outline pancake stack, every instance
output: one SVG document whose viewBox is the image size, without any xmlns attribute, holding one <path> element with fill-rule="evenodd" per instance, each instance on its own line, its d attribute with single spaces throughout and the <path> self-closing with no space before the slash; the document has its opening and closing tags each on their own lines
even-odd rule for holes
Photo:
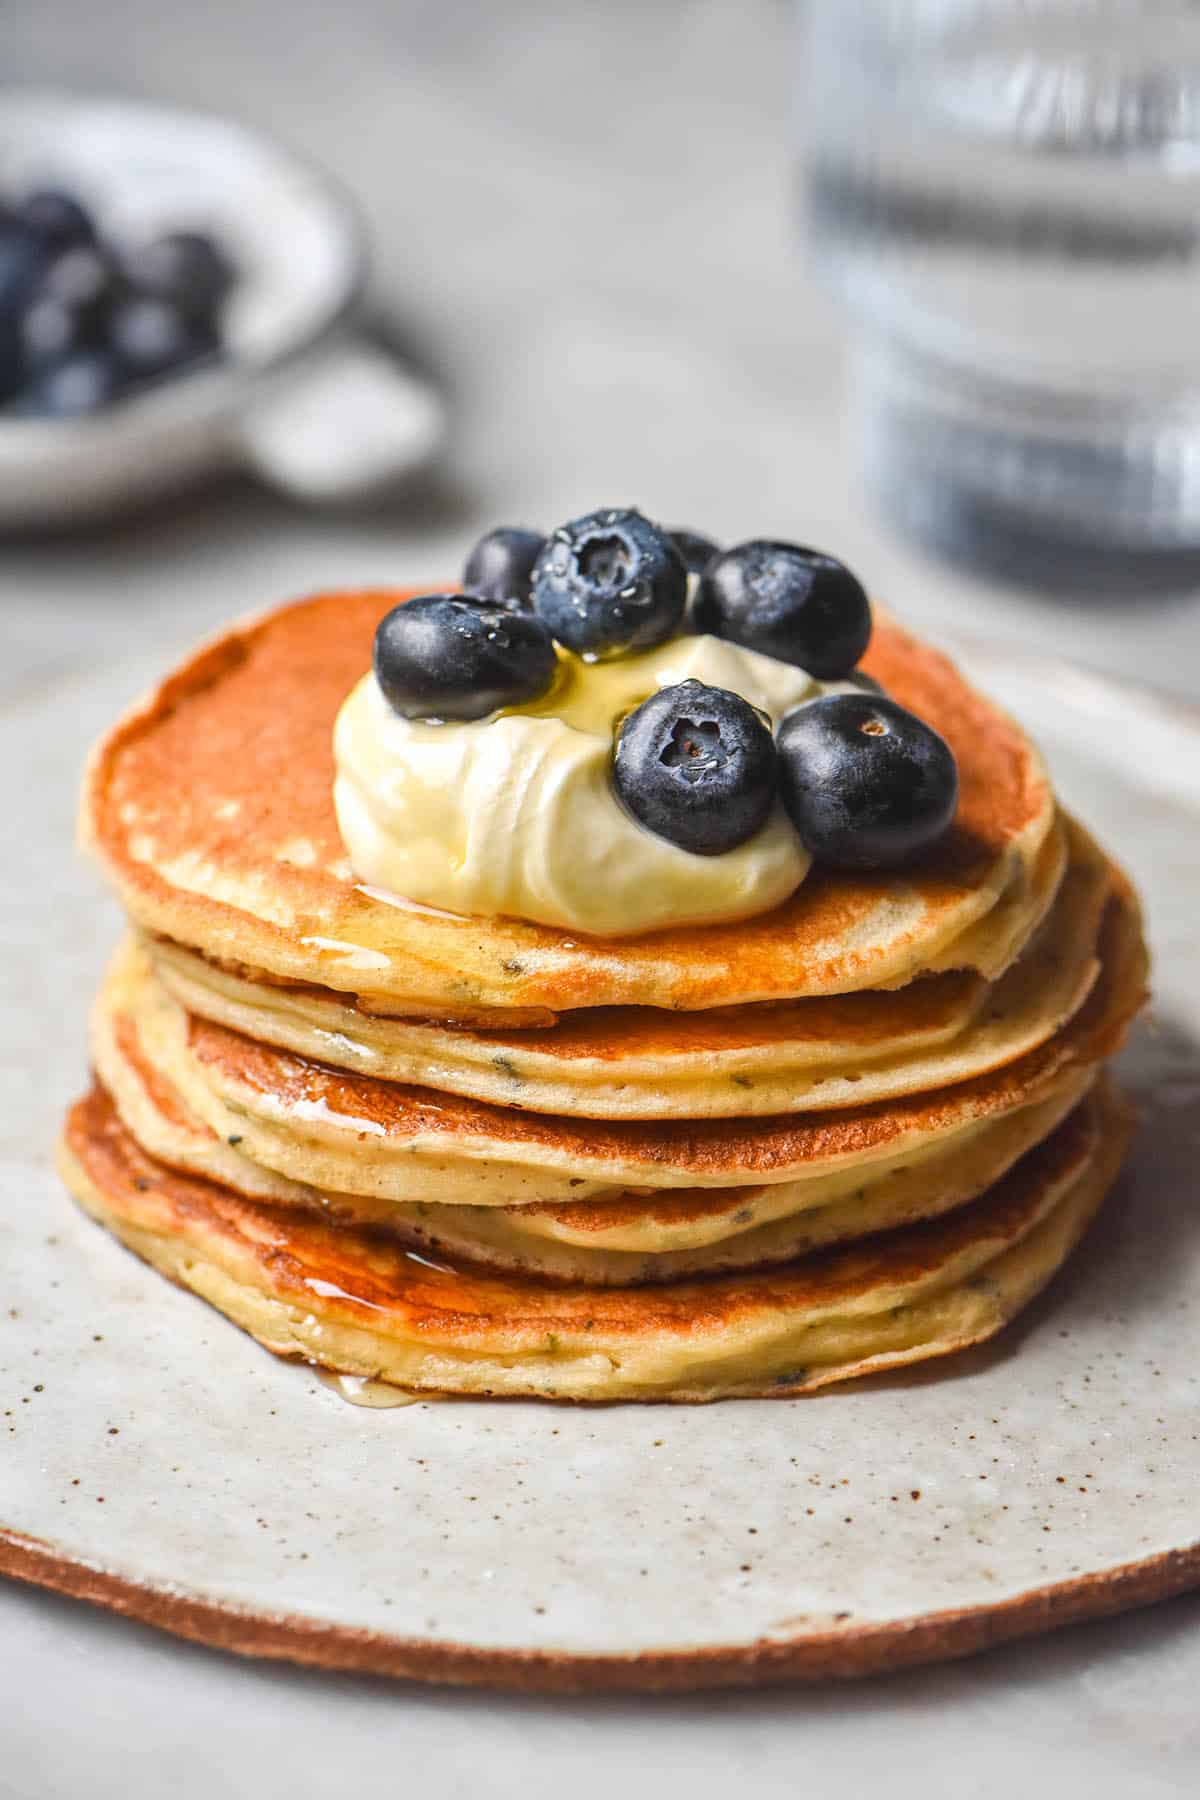
<svg viewBox="0 0 1200 1800">
<path fill-rule="evenodd" d="M 959 806 L 952 830 L 915 868 L 858 875 L 815 868 L 786 905 L 744 922 L 601 940 L 508 918 L 465 918 L 415 906 L 356 882 L 332 811 L 332 732 L 339 706 L 369 663 L 375 626 L 399 596 L 393 592 L 321 595 L 229 632 L 175 672 L 98 746 L 87 777 L 83 825 L 131 920 L 93 1011 L 94 1086 L 67 1119 L 61 1167 L 80 1204 L 148 1262 L 205 1298 L 275 1352 L 414 1393 L 652 1401 L 791 1394 L 949 1352 L 991 1336 L 1043 1287 L 1079 1239 L 1116 1174 L 1129 1134 L 1129 1115 L 1103 1071 L 1144 997 L 1147 959 L 1130 884 L 1056 800 L 1039 756 L 1017 726 L 966 685 L 951 665 L 885 617 L 877 621 L 864 669 L 949 742 L 959 762 Z"/>
</svg>

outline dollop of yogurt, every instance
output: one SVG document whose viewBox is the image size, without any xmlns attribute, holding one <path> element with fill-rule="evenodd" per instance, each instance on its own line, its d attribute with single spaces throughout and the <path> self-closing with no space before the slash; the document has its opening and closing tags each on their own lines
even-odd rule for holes
<svg viewBox="0 0 1200 1800">
<path fill-rule="evenodd" d="M 334 734 L 336 814 L 351 863 L 361 882 L 424 906 L 461 914 L 508 915 L 596 936 L 615 937 L 674 926 L 739 920 L 780 905 L 803 880 L 811 861 L 778 802 L 756 836 L 720 856 L 695 855 L 651 833 L 626 811 L 611 788 L 610 769 L 615 730 L 621 718 L 657 689 L 691 679 L 734 691 L 770 717 L 774 728 L 792 708 L 824 690 L 806 671 L 712 636 L 681 636 L 640 655 L 591 665 L 561 650 L 556 680 L 539 700 L 477 721 L 440 723 L 399 717 L 369 673 L 352 690 L 339 712 Z"/>
</svg>

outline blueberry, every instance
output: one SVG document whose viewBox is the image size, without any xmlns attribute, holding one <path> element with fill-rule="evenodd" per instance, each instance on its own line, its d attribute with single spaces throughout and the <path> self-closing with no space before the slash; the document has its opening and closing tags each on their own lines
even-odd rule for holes
<svg viewBox="0 0 1200 1800">
<path fill-rule="evenodd" d="M 79 352 L 45 368 L 13 398 L 10 410 L 19 416 L 58 419 L 77 418 L 98 412 L 120 396 L 124 385 L 124 372 L 118 359 L 104 349 Z"/>
<path fill-rule="evenodd" d="M 48 250 L 55 253 L 76 246 L 93 244 L 96 239 L 95 227 L 87 210 L 71 195 L 62 190 L 42 189 L 30 193 L 15 209 L 15 219 L 33 240 Z"/>
<path fill-rule="evenodd" d="M 841 679 L 848 685 L 858 690 L 874 694 L 881 697 L 886 697 L 886 691 L 876 679 L 861 669 L 855 668 L 847 675 Z"/>
<path fill-rule="evenodd" d="M 613 762 L 614 789 L 629 811 L 653 833 L 697 855 L 724 854 L 754 835 L 764 824 L 771 809 L 776 783 L 776 753 L 769 728 L 760 714 L 737 694 L 692 679 L 658 691 L 628 715 L 619 727 Z"/>
<path fill-rule="evenodd" d="M 719 545 L 706 536 L 686 528 L 671 529 L 668 534 L 689 575 L 699 576 L 710 561 L 721 552 Z"/>
<path fill-rule="evenodd" d="M 19 320 L 18 333 L 23 367 L 31 374 L 80 351 L 100 348 L 103 335 L 102 322 L 93 312 L 70 305 L 52 294 L 42 294 L 34 297 Z"/>
<path fill-rule="evenodd" d="M 31 373 L 75 353 L 106 348 L 110 312 L 121 291 L 120 277 L 110 256 L 97 244 L 75 243 L 45 262 L 39 279 L 27 302 L 19 322 L 19 335 L 27 371 Z"/>
<path fill-rule="evenodd" d="M 704 570 L 695 604 L 696 627 L 802 668 L 820 678 L 835 678 L 849 673 L 865 649 L 870 635 L 870 609 L 866 593 L 852 573 L 833 557 L 789 543 L 755 539 L 724 552 Z"/>
<path fill-rule="evenodd" d="M 212 319 L 234 283 L 235 271 L 229 258 L 213 238 L 203 233 L 183 231 L 164 234 L 130 251 L 125 260 L 125 271 L 132 285 L 145 295 L 169 302 L 193 316 Z"/>
<path fill-rule="evenodd" d="M 106 319 L 110 307 L 119 295 L 121 288 L 120 279 L 113 264 L 103 251 L 93 246 L 76 246 L 62 252 L 47 266 L 38 286 L 38 298 L 52 298 L 75 312 L 90 324 Z"/>
<path fill-rule="evenodd" d="M 217 335 L 211 324 L 188 316 L 168 302 L 142 296 L 133 296 L 114 307 L 109 327 L 110 345 L 135 379 L 151 379 L 181 368 L 215 352 L 218 347 Z"/>
<path fill-rule="evenodd" d="M 527 529 L 511 527 L 499 527 L 489 532 L 477 542 L 466 562 L 463 579 L 464 591 L 469 595 L 492 601 L 515 601 L 523 605 L 529 602 L 531 572 L 546 541 L 541 534 Z"/>
<path fill-rule="evenodd" d="M 458 596 L 428 595 L 405 602 L 388 613 L 377 628 L 374 646 L 374 670 L 379 685 L 392 708 L 403 717 L 467 720 L 483 718 L 502 707 L 518 705 L 536 698 L 548 688 L 557 665 L 550 633 L 532 615 Z"/>
<path fill-rule="evenodd" d="M 0 227 L 0 321 L 11 321 L 21 312 L 39 282 L 46 265 L 45 251 L 25 232 L 9 222 Z"/>
<path fill-rule="evenodd" d="M 588 658 L 601 659 L 652 647 L 673 635 L 680 625 L 686 597 L 686 569 L 668 535 L 633 509 L 604 509 L 573 521 L 552 533 L 534 568 L 531 587 L 533 608 L 555 638 L 568 648 Z"/>
<path fill-rule="evenodd" d="M 935 731 L 894 701 L 869 694 L 840 693 L 803 704 L 785 718 L 778 732 L 780 794 L 801 840 L 814 857 L 836 868 L 865 869 L 895 866 L 933 844 L 950 825 L 957 799 L 958 777 L 953 751 Z"/>
<path fill-rule="evenodd" d="M 0 317 L 0 404 L 4 404 L 19 388 L 25 376 L 25 368 L 17 332 L 12 323 Z"/>
<path fill-rule="evenodd" d="M 827 684 L 830 691 L 862 693 L 886 697 L 886 690 L 876 679 L 859 668 L 855 668 L 849 674 Z"/>
</svg>

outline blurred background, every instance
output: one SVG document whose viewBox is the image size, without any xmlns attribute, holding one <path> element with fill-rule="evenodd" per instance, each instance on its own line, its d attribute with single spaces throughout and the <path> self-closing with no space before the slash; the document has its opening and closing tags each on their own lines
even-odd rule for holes
<svg viewBox="0 0 1200 1800">
<path fill-rule="evenodd" d="M 1139 532 L 1138 465 L 1121 531 L 1105 542 L 1102 486 L 1066 532 L 1055 530 L 1057 501 L 1029 517 L 1010 481 L 1012 444 L 989 460 L 996 417 L 969 417 L 978 477 L 961 507 L 944 505 L 963 441 L 943 431 L 965 392 L 974 404 L 997 372 L 939 363 L 912 407 L 913 346 L 897 357 L 892 300 L 907 295 L 895 228 L 954 252 L 949 306 L 996 302 L 1005 321 L 1041 321 L 1040 350 L 1077 341 L 1104 269 L 1110 208 L 1123 284 L 1070 403 L 1087 411 L 1122 343 L 1164 341 L 1160 312 L 1139 321 L 1138 219 L 1153 213 L 1156 191 L 1114 185 L 1125 140 L 1090 141 L 1082 186 L 1033 206 L 990 152 L 948 198 L 936 173 L 962 169 L 954 141 L 926 131 L 941 102 L 928 75 L 944 23 L 991 31 L 998 8 L 927 0 L 793 7 L 780 0 L 496 0 L 340 0 L 340 4 L 159 0 L 9 0 L 0 11 L 0 62 L 7 89 L 71 89 L 218 110 L 323 167 L 359 206 L 370 251 L 364 316 L 380 341 L 445 405 L 445 443 L 420 471 L 358 508 L 307 507 L 232 469 L 154 508 L 75 531 L 13 531 L 0 540 L 0 692 L 13 695 L 127 651 L 151 634 L 167 653 L 227 617 L 319 586 L 453 581 L 474 538 L 496 522 L 546 527 L 601 504 L 625 504 L 716 537 L 788 536 L 840 555 L 877 595 L 927 629 L 982 635 L 1200 697 L 1200 528 Z M 1179 17 L 1191 7 L 1125 6 L 1125 47 L 1103 40 L 1105 68 L 1137 42 L 1161 48 L 1150 82 L 1154 116 L 1169 126 L 1172 177 L 1193 172 L 1179 145 L 1200 142 L 1190 91 L 1163 96 L 1160 64 L 1180 66 Z M 951 96 L 968 131 L 997 132 L 995 101 L 1027 75 L 1038 6 L 1001 6 L 1008 61 Z M 1093 132 L 1096 116 L 1056 74 L 1058 104 L 1036 149 L 1058 180 L 1072 131 Z M 1079 200 L 1065 240 L 1084 247 L 1084 279 L 1062 316 L 1044 309 L 1065 278 L 1044 247 L 1058 210 Z M 1027 444 L 1044 385 L 1060 378 L 1044 366 L 1007 371 L 1001 411 L 1026 405 L 1013 441 Z M 1194 197 L 1173 185 L 1167 247 L 1150 242 L 1151 275 L 1188 260 Z M 1179 395 L 1179 357 L 1200 359 L 1189 330 L 1152 375 L 1166 395 Z M 917 145 L 921 161 L 898 200 L 871 184 Z M 1072 466 L 1095 467 L 1095 443 L 1068 446 Z M 888 378 L 863 391 L 863 370 L 883 354 Z M 1127 129 L 1119 81 L 1109 116 Z M 1078 43 L 1075 20 L 1050 50 Z M 1011 232 L 1012 212 L 1044 223 Z M 1172 319 L 1192 296 L 1175 284 Z M 57 480 L 50 456 L 37 479 Z"/>
</svg>

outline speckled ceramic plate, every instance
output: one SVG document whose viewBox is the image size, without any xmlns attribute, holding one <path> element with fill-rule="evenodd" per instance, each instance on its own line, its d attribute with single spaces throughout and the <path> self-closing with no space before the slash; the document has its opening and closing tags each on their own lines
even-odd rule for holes
<svg viewBox="0 0 1200 1800">
<path fill-rule="evenodd" d="M 51 1148 L 62 1106 L 82 1082 L 84 1011 L 119 920 L 70 849 L 75 782 L 85 744 L 152 671 L 151 665 L 24 696 L 0 723 L 0 766 L 25 772 L 7 799 L 4 1083 L 0 1111 L 0 1570 L 100 1602 L 212 1644 L 322 1664 L 526 1688 L 677 1687 L 870 1670 L 935 1657 L 1200 1585 L 1200 1384 L 1195 1355 L 1200 1295 L 1200 719 L 1183 707 L 1070 670 L 976 650 L 966 658 L 977 678 L 1021 716 L 1047 748 L 1066 799 L 1127 861 L 1147 897 L 1157 965 L 1155 1014 L 1124 1060 L 1146 1121 L 1129 1167 L 1092 1237 L 1043 1300 L 997 1344 L 918 1372 L 787 1403 L 579 1410 L 529 1404 L 437 1403 L 375 1413 L 349 1407 L 307 1371 L 277 1363 L 196 1299 L 171 1288 L 76 1213 L 52 1173 Z"/>
</svg>

